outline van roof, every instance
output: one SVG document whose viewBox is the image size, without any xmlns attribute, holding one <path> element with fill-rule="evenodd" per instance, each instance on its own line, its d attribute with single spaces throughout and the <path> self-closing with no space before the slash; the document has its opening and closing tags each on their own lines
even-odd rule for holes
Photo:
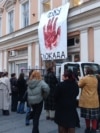
<svg viewBox="0 0 100 133">
<path fill-rule="evenodd" d="M 64 62 L 62 63 L 63 65 L 67 63 L 70 64 L 77 64 L 88 63 L 96 64 L 100 65 L 98 63 L 92 62 Z"/>
</svg>

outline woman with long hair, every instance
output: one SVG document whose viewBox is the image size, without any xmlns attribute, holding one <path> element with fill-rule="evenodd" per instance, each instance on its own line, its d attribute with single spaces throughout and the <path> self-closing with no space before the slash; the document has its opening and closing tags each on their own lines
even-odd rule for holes
<svg viewBox="0 0 100 133">
<path fill-rule="evenodd" d="M 32 109 L 33 113 L 33 126 L 32 133 L 39 133 L 39 119 L 42 111 L 43 105 L 43 99 L 44 95 L 46 98 L 49 93 L 49 89 L 50 90 L 48 85 L 43 81 L 45 80 L 42 80 L 41 73 L 38 71 L 34 70 L 31 75 L 29 81 L 27 82 L 28 86 L 28 91 L 27 89 L 28 95 L 28 102 Z"/>
<path fill-rule="evenodd" d="M 11 88 L 12 95 L 11 99 L 12 97 L 11 106 L 11 110 L 12 112 L 16 112 L 17 111 L 18 99 L 18 93 L 17 82 L 16 73 L 12 73 L 11 76 L 10 80 Z"/>
<path fill-rule="evenodd" d="M 47 74 L 45 76 L 45 82 L 49 85 L 50 89 L 50 92 L 44 103 L 44 108 L 46 111 L 46 119 L 49 120 L 54 120 L 55 110 L 55 105 L 54 94 L 56 87 L 56 86 L 58 82 L 54 72 L 53 67 L 51 67 L 47 69 Z"/>
<path fill-rule="evenodd" d="M 18 99 L 20 102 L 18 106 L 17 113 L 23 114 L 24 112 L 25 114 L 24 110 L 25 100 L 24 102 L 23 97 L 25 93 L 27 87 L 26 82 L 26 80 L 24 78 L 24 73 L 20 73 L 19 77 L 17 81 L 18 92 L 19 98 Z"/>
<path fill-rule="evenodd" d="M 55 113 L 55 121 L 58 125 L 58 132 L 61 133 L 75 133 L 75 128 L 77 121 L 76 103 L 76 97 L 77 97 L 79 93 L 79 89 L 77 83 L 71 70 L 67 70 L 66 73 L 65 71 L 62 77 L 63 78 L 63 82 L 60 82 L 57 86 L 55 93 L 56 108 Z"/>
</svg>

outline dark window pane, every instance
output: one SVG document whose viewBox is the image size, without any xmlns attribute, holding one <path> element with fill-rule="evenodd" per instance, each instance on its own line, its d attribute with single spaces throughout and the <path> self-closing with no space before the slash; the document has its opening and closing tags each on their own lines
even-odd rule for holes
<svg viewBox="0 0 100 133">
<path fill-rule="evenodd" d="M 67 45 L 70 46 L 76 45 L 74 43 L 74 38 L 71 39 L 68 39 L 67 41 Z"/>
</svg>

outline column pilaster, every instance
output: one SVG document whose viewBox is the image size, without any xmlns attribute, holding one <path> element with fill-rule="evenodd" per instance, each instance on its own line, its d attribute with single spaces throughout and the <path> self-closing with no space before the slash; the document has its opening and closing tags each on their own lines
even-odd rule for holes
<svg viewBox="0 0 100 133">
<path fill-rule="evenodd" d="M 6 49 L 4 52 L 4 69 L 3 67 L 4 70 L 2 71 L 7 71 L 8 67 L 7 68 L 8 64 L 7 66 L 8 57 L 8 54 Z"/>
<path fill-rule="evenodd" d="M 39 53 L 40 55 L 39 48 L 39 44 L 40 43 L 36 42 L 35 49 L 35 68 L 39 68 L 40 64 L 40 56 Z"/>
<path fill-rule="evenodd" d="M 80 33 L 80 46 L 81 44 L 80 49 L 80 60 L 84 62 L 87 62 L 88 60 L 88 30 L 86 28 L 85 30 L 81 30 Z"/>
<path fill-rule="evenodd" d="M 29 44 L 28 47 L 28 68 L 31 69 L 32 67 L 32 44 Z"/>
<path fill-rule="evenodd" d="M 3 59 L 2 61 L 3 55 L 2 51 L 0 51 L 0 71 L 3 71 L 3 63 L 2 65 L 3 61 L 2 63 Z"/>
<path fill-rule="evenodd" d="M 100 64 L 100 25 L 96 26 L 94 28 L 94 61 Z"/>
</svg>

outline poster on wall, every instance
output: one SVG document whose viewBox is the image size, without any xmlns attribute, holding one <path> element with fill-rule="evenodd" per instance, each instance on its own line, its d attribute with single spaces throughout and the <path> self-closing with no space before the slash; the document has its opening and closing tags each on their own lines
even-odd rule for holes
<svg viewBox="0 0 100 133">
<path fill-rule="evenodd" d="M 38 29 L 38 33 L 39 39 L 40 49 L 42 60 L 49 60 L 66 59 L 67 57 L 67 19 L 69 7 L 69 3 L 66 4 L 60 7 L 54 9 L 42 14 L 41 17 Z"/>
</svg>

